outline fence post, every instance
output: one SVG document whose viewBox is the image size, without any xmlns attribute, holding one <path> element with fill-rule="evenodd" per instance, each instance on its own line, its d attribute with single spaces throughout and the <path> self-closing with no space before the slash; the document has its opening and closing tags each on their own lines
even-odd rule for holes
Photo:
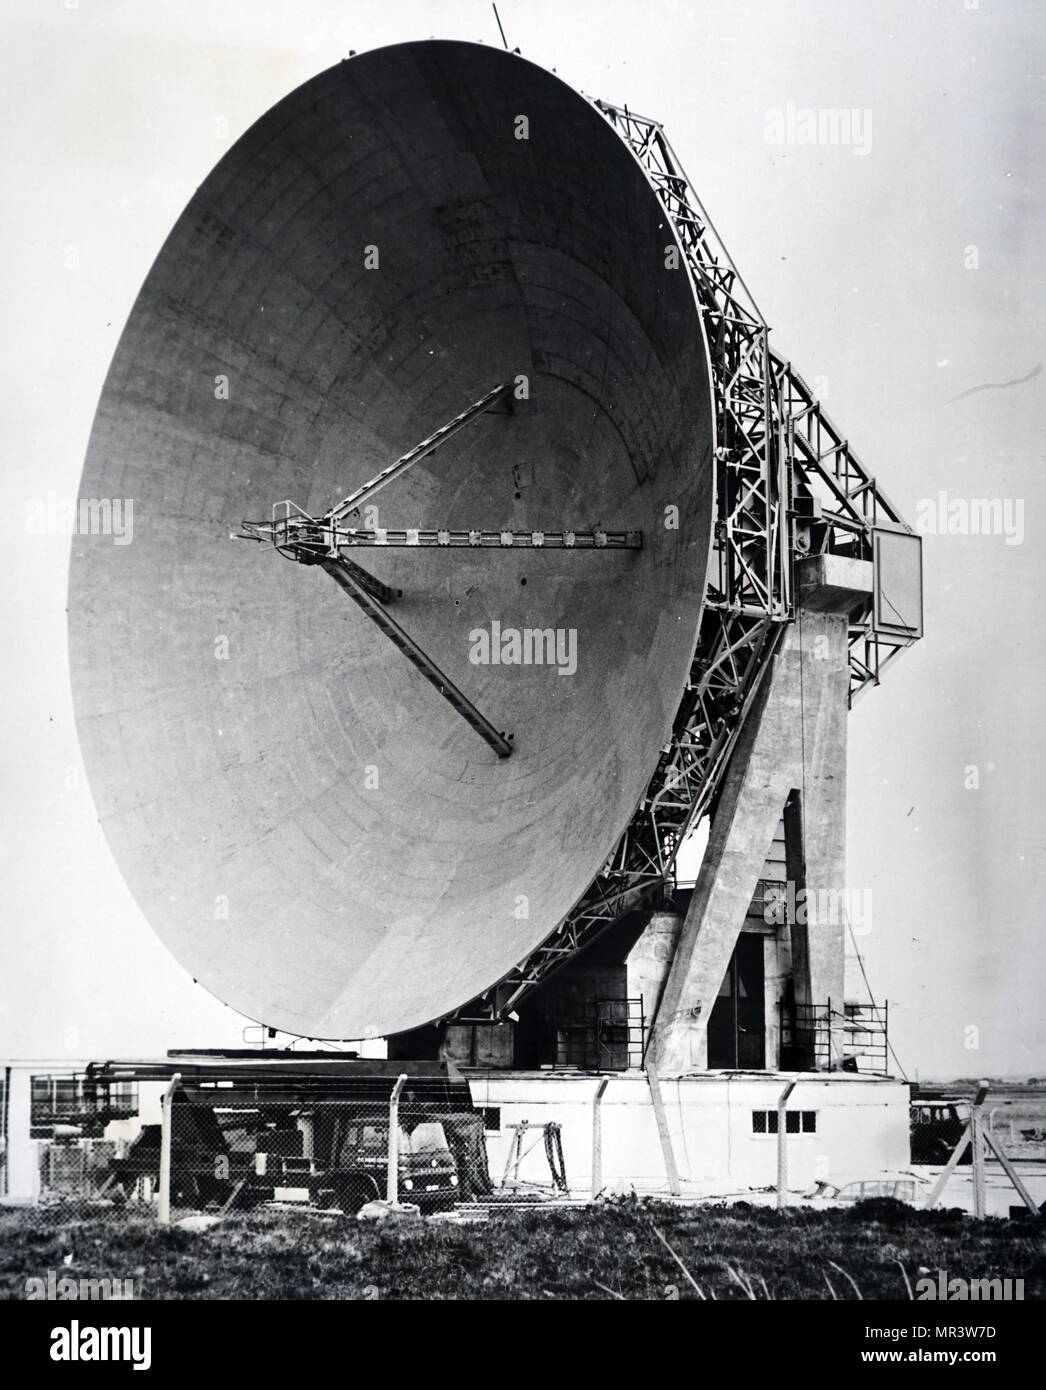
<svg viewBox="0 0 1046 1390">
<path fill-rule="evenodd" d="M 593 1098 L 593 1107 L 591 1195 L 593 1199 L 597 1198 L 602 1188 L 602 1099 L 609 1083 L 610 1077 L 603 1077 L 599 1082 Z"/>
<path fill-rule="evenodd" d="M 397 1079 L 390 1097 L 388 1129 L 389 1130 L 386 1198 L 389 1203 L 394 1204 L 398 1202 L 398 1115 L 400 1095 L 407 1079 L 407 1074 L 401 1074 Z"/>
<path fill-rule="evenodd" d="M 163 1096 L 157 1220 L 160 1225 L 170 1225 L 171 1154 L 172 1148 L 172 1106 L 174 1093 L 181 1080 L 180 1073 L 175 1073 L 172 1077 L 169 1085 Z"/>
<path fill-rule="evenodd" d="M 974 1215 L 978 1218 L 984 1218 L 986 1204 L 982 1107 L 989 1090 L 988 1083 L 982 1082 L 974 1098 L 971 1109 L 971 1128 L 970 1135 L 972 1150 L 972 1169 L 974 1205 Z"/>
<path fill-rule="evenodd" d="M 1035 1216 L 1041 1218 L 1046 1216 L 1046 1203 L 1041 1209 L 1028 1191 L 1016 1170 L 1008 1159 L 1002 1146 L 995 1139 L 990 1130 L 985 1137 L 987 1144 L 991 1148 L 1011 1183 L 1024 1202 L 1028 1210 Z"/>
<path fill-rule="evenodd" d="M 39 1143 L 32 1139 L 32 1079 L 29 1067 L 13 1065 L 5 1068 L 7 1113 L 5 1138 L 7 1145 L 3 1175 L 3 1194 L 8 1197 L 36 1204 L 40 1197 L 40 1172 Z"/>
<path fill-rule="evenodd" d="M 940 1198 L 947 1183 L 954 1172 L 960 1160 L 971 1140 L 972 1122 L 967 1122 L 955 1147 L 926 1200 L 926 1209 L 933 1209 Z"/>
<path fill-rule="evenodd" d="M 664 1161 L 670 1195 L 679 1196 L 681 1190 L 667 1118 L 663 1102 L 658 1069 L 655 1063 L 648 1059 L 646 1066 L 648 1084 Z"/>
<path fill-rule="evenodd" d="M 787 1139 L 786 1108 L 787 1102 L 798 1082 L 793 1079 L 785 1087 L 779 1097 L 777 1105 L 777 1189 L 776 1206 L 779 1211 L 787 1206 Z"/>
</svg>

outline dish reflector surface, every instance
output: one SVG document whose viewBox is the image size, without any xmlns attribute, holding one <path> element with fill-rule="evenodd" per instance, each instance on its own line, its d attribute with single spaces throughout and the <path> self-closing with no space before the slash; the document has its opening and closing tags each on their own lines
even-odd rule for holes
<svg viewBox="0 0 1046 1390">
<path fill-rule="evenodd" d="M 79 496 L 133 501 L 133 538 L 75 536 L 69 600 L 72 679 L 79 731 L 97 810 L 116 860 L 154 930 L 201 984 L 248 1017 L 307 1037 L 358 1038 L 411 1029 L 453 1010 L 496 982 L 553 930 L 592 881 L 636 807 L 669 731 L 690 664 L 704 588 L 712 504 L 711 409 L 706 347 L 691 284 L 658 200 L 633 156 L 598 112 L 556 77 L 508 53 L 464 43 L 424 42 L 373 51 L 322 73 L 275 106 L 242 137 L 198 190 L 155 262 L 125 327 L 97 411 Z M 231 537 L 243 518 L 262 519 L 284 497 L 318 515 L 498 384 L 524 378 L 513 413 L 487 413 L 382 491 L 368 524 L 388 527 L 642 530 L 641 551 L 366 550 L 352 556 L 402 593 L 394 617 L 513 744 L 512 756 L 500 761 L 324 572 Z M 481 631 L 510 657 L 513 631 L 552 630 L 556 660 L 478 664 Z"/>
</svg>

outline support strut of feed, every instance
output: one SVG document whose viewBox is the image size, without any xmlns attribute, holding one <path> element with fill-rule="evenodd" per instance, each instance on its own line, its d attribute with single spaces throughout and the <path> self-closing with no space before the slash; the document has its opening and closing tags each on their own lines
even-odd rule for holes
<svg viewBox="0 0 1046 1390">
<path fill-rule="evenodd" d="M 357 512 L 381 490 L 419 461 L 432 453 L 479 416 L 503 401 L 507 401 L 511 409 L 512 383 L 501 383 L 424 439 L 368 482 L 357 488 L 324 514 L 323 523 L 330 528 L 335 528 L 349 516 Z"/>
<path fill-rule="evenodd" d="M 383 607 L 379 601 L 357 577 L 343 559 L 326 557 L 317 562 L 345 591 L 450 705 L 501 758 L 510 757 L 512 750 L 511 736 L 507 737 L 493 726 Z"/>
<path fill-rule="evenodd" d="M 597 529 L 534 530 L 488 529 L 362 528 L 349 523 L 376 494 L 485 413 L 504 403 L 510 414 L 513 410 L 512 383 L 502 382 L 320 516 L 309 515 L 289 499 L 273 504 L 271 522 L 243 522 L 240 538 L 269 541 L 280 554 L 299 563 L 323 568 L 501 759 L 512 753 L 511 736 L 498 731 L 383 607 L 401 597 L 402 590 L 388 586 L 344 553 L 364 549 L 425 549 L 630 550 L 642 549 L 642 531 Z"/>
<path fill-rule="evenodd" d="M 501 383 L 421 441 L 374 477 L 354 490 L 320 516 L 312 516 L 290 500 L 274 503 L 270 523 L 242 521 L 239 539 L 269 540 L 284 557 L 307 563 L 316 563 L 323 554 L 335 559 L 342 544 L 367 544 L 354 538 L 375 533 L 359 531 L 345 524 L 379 492 L 421 460 L 434 452 L 478 417 L 503 402 L 512 410 L 512 383 Z"/>
<path fill-rule="evenodd" d="M 339 556 L 339 563 L 345 573 L 349 575 L 370 595 L 380 603 L 391 603 L 402 596 L 402 590 L 388 586 L 360 566 L 343 556 Z"/>
</svg>

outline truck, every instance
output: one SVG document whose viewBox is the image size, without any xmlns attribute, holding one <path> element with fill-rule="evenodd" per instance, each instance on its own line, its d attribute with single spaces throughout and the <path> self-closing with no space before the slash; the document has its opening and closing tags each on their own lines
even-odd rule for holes
<svg viewBox="0 0 1046 1390">
<path fill-rule="evenodd" d="M 171 1204 L 203 1209 L 211 1205 L 253 1207 L 267 1201 L 298 1201 L 355 1214 L 367 1201 L 385 1197 L 387 1189 L 389 1124 L 387 1107 L 368 1105 L 320 1105 L 276 1113 L 181 1104 L 173 1107 L 171 1158 Z M 442 1120 L 433 1116 L 398 1126 L 398 1187 L 400 1200 L 416 1203 L 425 1212 L 451 1208 L 462 1195 L 460 1175 Z M 151 1193 L 160 1180 L 161 1125 L 146 1124 L 121 1158 L 113 1158 L 104 1191 L 128 1200 L 145 1180 Z"/>
<path fill-rule="evenodd" d="M 389 1115 L 376 1107 L 317 1107 L 313 1113 L 299 1116 L 299 1144 L 286 1128 L 259 1135 L 254 1158 L 254 1172 L 247 1185 L 251 1204 L 264 1200 L 305 1200 L 322 1207 L 336 1207 L 352 1215 L 369 1201 L 387 1196 Z M 398 1126 L 398 1196 L 419 1206 L 423 1212 L 450 1209 L 462 1195 L 458 1170 L 442 1121 L 432 1118 Z"/>
<path fill-rule="evenodd" d="M 467 1082 L 451 1063 L 359 1059 L 322 1053 L 261 1055 L 239 1051 L 220 1055 L 183 1052 L 165 1063 L 133 1062 L 91 1064 L 89 1080 L 98 1089 L 125 1082 L 174 1081 L 169 1099 L 171 1119 L 171 1204 L 199 1209 L 255 1206 L 266 1201 L 291 1200 L 351 1212 L 387 1192 L 390 1106 L 394 1091 L 398 1094 L 397 1177 L 399 1197 L 431 1212 L 490 1192 L 482 1115 L 475 1109 Z M 104 1188 L 114 1197 L 151 1196 L 160 1177 L 161 1125 L 145 1124 L 126 1150 L 112 1161 Z"/>
<path fill-rule="evenodd" d="M 926 1098 L 912 1104 L 910 1114 L 911 1159 L 913 1163 L 945 1165 L 961 1138 L 965 1127 L 965 1121 L 960 1117 L 956 1104 L 950 1101 Z M 959 1162 L 969 1164 L 973 1159 L 968 1147 Z"/>
</svg>

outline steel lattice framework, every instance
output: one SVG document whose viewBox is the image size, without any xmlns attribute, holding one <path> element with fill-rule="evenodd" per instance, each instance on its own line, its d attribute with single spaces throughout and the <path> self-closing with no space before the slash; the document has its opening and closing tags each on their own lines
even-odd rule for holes
<svg viewBox="0 0 1046 1390">
<path fill-rule="evenodd" d="M 676 855 L 686 835 L 713 802 L 745 720 L 786 625 L 796 615 L 793 582 L 796 558 L 818 552 L 871 560 L 876 530 L 912 532 L 855 456 L 802 378 L 769 346 L 769 329 L 658 122 L 597 100 L 595 104 L 639 160 L 674 229 L 682 257 L 680 272 L 689 274 L 703 317 L 712 367 L 714 399 L 715 521 L 708 589 L 689 677 L 673 728 L 638 808 L 596 880 L 547 940 L 502 981 L 453 1017 L 500 1017 L 623 914 L 654 899 L 673 878 Z M 883 666 L 913 639 L 874 630 L 871 605 L 850 627 L 850 701 L 879 679 Z"/>
</svg>

